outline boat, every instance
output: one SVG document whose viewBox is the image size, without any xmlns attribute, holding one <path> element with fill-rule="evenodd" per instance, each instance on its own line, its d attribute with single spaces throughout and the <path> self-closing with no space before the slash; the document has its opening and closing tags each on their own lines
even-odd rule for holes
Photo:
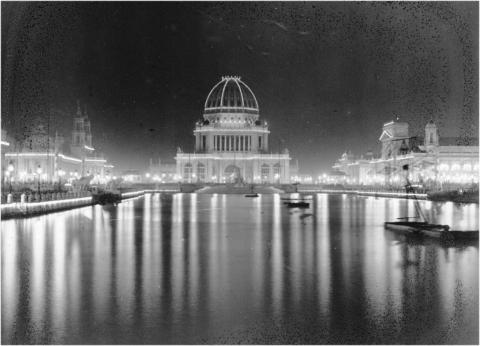
<svg viewBox="0 0 480 346">
<path fill-rule="evenodd" d="M 284 202 L 285 205 L 289 208 L 308 208 L 310 204 L 306 202 L 300 201 L 298 202 Z"/>
<path fill-rule="evenodd" d="M 253 193 L 249 194 L 246 194 L 245 197 L 251 197 L 249 198 L 259 197 L 259 194 L 257 193 Z"/>
<path fill-rule="evenodd" d="M 119 190 L 113 189 L 104 189 L 100 187 L 96 186 L 95 186 L 91 188 L 92 195 L 92 199 L 94 203 L 95 204 L 99 204 L 103 206 L 109 205 L 108 206 L 112 205 L 114 206 L 121 202 L 122 198 L 121 192 Z"/>
<path fill-rule="evenodd" d="M 445 225 L 431 224 L 427 222 L 411 221 L 399 221 L 397 222 L 385 222 L 385 228 L 389 230 L 422 235 L 432 237 L 446 239 L 453 239 L 453 235 L 449 231 L 449 226 Z"/>
<path fill-rule="evenodd" d="M 398 219 L 404 219 L 405 221 L 384 222 L 385 229 L 402 232 L 437 238 L 444 240 L 455 240 L 454 235 L 449 231 L 450 227 L 446 225 L 433 224 L 429 222 L 422 211 L 419 203 L 414 193 L 414 188 L 408 178 L 408 171 L 409 167 L 408 164 L 403 166 L 403 170 L 407 171 L 406 178 L 407 185 L 405 185 L 406 193 L 412 193 L 413 197 L 415 200 L 414 205 L 418 216 L 412 217 L 404 217 Z M 409 221 L 410 219 L 414 219 L 420 217 L 424 221 Z"/>
<path fill-rule="evenodd" d="M 116 205 L 121 202 L 122 199 L 121 194 L 112 192 L 104 191 L 97 194 L 92 194 L 93 200 L 94 202 L 99 204 L 102 205 Z"/>
</svg>

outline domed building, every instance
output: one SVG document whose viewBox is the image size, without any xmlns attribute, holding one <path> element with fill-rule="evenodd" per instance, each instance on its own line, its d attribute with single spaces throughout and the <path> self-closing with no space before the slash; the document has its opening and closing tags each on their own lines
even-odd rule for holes
<svg viewBox="0 0 480 346">
<path fill-rule="evenodd" d="M 194 131 L 195 141 L 195 153 L 184 153 L 179 149 L 176 156 L 177 174 L 182 182 L 234 183 L 238 182 L 253 183 L 288 183 L 290 179 L 289 174 L 289 165 L 290 157 L 287 150 L 280 154 L 269 153 L 268 130 L 267 122 L 259 119 L 259 105 L 253 92 L 240 78 L 227 76 L 222 78 L 211 90 L 208 95 L 204 106 L 203 119 L 197 123 Z"/>
</svg>

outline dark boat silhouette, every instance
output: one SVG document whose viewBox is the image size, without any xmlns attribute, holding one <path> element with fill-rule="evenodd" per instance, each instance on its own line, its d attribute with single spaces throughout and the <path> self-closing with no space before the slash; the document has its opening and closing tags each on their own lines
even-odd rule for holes
<svg viewBox="0 0 480 346">
<path fill-rule="evenodd" d="M 308 208 L 310 204 L 310 203 L 305 202 L 301 201 L 297 202 L 284 202 L 285 205 L 289 208 Z"/>
</svg>

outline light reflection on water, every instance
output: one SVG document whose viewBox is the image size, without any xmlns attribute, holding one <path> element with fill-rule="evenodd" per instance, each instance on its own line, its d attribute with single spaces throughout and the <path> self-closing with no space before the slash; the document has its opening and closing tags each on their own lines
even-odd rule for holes
<svg viewBox="0 0 480 346">
<path fill-rule="evenodd" d="M 313 196 L 311 208 L 304 210 L 286 209 L 279 195 L 265 195 L 251 199 L 240 196 L 182 194 L 156 194 L 123 202 L 115 208 L 89 207 L 22 220 L 2 221 L 2 342 L 7 343 L 155 343 L 318 343 L 472 343 L 478 341 L 478 243 L 442 244 L 437 241 L 399 235 L 383 230 L 383 221 L 415 215 L 414 202 L 410 200 L 373 198 L 319 194 Z M 432 221 L 451 225 L 453 229 L 478 229 L 478 206 L 423 202 L 423 210 Z"/>
</svg>

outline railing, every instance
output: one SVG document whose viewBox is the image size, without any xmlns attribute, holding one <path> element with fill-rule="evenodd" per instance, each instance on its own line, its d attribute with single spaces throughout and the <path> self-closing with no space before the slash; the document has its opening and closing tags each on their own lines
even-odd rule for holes
<svg viewBox="0 0 480 346">
<path fill-rule="evenodd" d="M 46 201 L 50 201 L 70 199 L 75 198 L 90 197 L 91 193 L 88 191 L 82 191 L 78 192 L 35 192 L 31 193 L 21 192 L 14 192 L 6 194 L 2 194 L 1 199 L 1 204 L 20 203 L 28 203 Z"/>
</svg>

